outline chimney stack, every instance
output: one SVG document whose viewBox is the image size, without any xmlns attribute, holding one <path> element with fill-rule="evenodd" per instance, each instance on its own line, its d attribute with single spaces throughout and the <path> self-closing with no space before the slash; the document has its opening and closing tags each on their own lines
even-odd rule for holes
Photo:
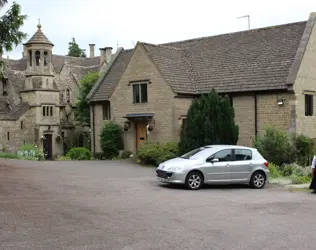
<svg viewBox="0 0 316 250">
<path fill-rule="evenodd" d="M 98 49 L 100 50 L 100 62 L 101 66 L 105 61 L 107 65 L 108 64 L 109 64 L 111 60 L 112 53 L 112 49 L 114 48 L 110 47 L 104 47 L 106 48 L 102 48 Z"/>
<path fill-rule="evenodd" d="M 95 49 L 95 44 L 89 44 L 90 50 L 90 58 L 95 57 L 94 51 Z"/>
</svg>

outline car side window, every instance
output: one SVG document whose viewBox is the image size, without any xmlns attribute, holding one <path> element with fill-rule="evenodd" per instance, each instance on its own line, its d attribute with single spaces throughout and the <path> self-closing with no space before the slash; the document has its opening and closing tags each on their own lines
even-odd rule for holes
<svg viewBox="0 0 316 250">
<path fill-rule="evenodd" d="M 216 153 L 215 152 L 214 158 L 216 158 L 220 161 L 219 162 L 231 161 L 232 159 L 232 153 L 231 149 L 224 149 L 226 150 L 222 150 Z"/>
<path fill-rule="evenodd" d="M 238 161 L 242 161 L 251 160 L 252 158 L 252 151 L 248 149 L 235 149 L 235 160 Z"/>
</svg>

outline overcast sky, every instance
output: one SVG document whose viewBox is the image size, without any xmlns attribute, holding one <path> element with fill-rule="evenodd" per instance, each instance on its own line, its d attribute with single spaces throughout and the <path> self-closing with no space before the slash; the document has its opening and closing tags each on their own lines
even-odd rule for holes
<svg viewBox="0 0 316 250">
<path fill-rule="evenodd" d="M 138 41 L 153 43 L 161 43 L 226 33 L 240 31 L 248 29 L 247 18 L 237 19 L 238 16 L 250 15 L 251 28 L 257 28 L 307 20 L 311 11 L 316 13 L 316 0 L 223 0 L 219 1 L 203 0 L 160 0 L 156 1 L 144 0 L 15 0 L 22 6 L 22 13 L 29 16 L 22 29 L 30 37 L 37 31 L 38 18 L 40 18 L 43 31 L 54 45 L 54 54 L 66 55 L 68 51 L 68 43 L 74 36 L 80 47 L 86 49 L 89 56 L 89 43 L 96 43 L 96 55 L 99 55 L 99 47 L 112 46 L 115 52 L 118 43 L 119 47 L 130 48 Z M 18 46 L 13 52 L 8 53 L 10 58 L 20 58 L 22 54 L 22 46 Z M 1 11 L 0 16 L 12 4 L 13 0 L 9 0 L 9 4 Z"/>
</svg>

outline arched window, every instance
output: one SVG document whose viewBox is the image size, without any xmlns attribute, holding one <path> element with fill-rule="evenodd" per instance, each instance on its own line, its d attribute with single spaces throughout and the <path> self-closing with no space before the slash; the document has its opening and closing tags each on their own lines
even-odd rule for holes
<svg viewBox="0 0 316 250">
<path fill-rule="evenodd" d="M 29 57 L 29 62 L 31 68 L 32 65 L 32 50 L 30 50 L 28 51 Z"/>
<path fill-rule="evenodd" d="M 46 50 L 44 53 L 44 66 L 47 66 L 48 62 L 48 53 Z"/>
<path fill-rule="evenodd" d="M 68 88 L 66 91 L 66 98 L 68 104 L 70 101 L 70 91 Z"/>
<path fill-rule="evenodd" d="M 36 66 L 38 66 L 40 65 L 40 51 L 37 51 L 35 52 Z"/>
</svg>

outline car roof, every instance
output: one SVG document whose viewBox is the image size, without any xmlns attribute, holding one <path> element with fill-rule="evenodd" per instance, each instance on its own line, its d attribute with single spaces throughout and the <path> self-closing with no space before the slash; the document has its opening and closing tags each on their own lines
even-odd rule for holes
<svg viewBox="0 0 316 250">
<path fill-rule="evenodd" d="M 203 147 L 208 148 L 219 148 L 217 149 L 226 148 L 241 149 L 258 150 L 255 148 L 249 147 L 238 145 L 229 145 L 219 144 L 217 145 L 207 145 Z"/>
</svg>

